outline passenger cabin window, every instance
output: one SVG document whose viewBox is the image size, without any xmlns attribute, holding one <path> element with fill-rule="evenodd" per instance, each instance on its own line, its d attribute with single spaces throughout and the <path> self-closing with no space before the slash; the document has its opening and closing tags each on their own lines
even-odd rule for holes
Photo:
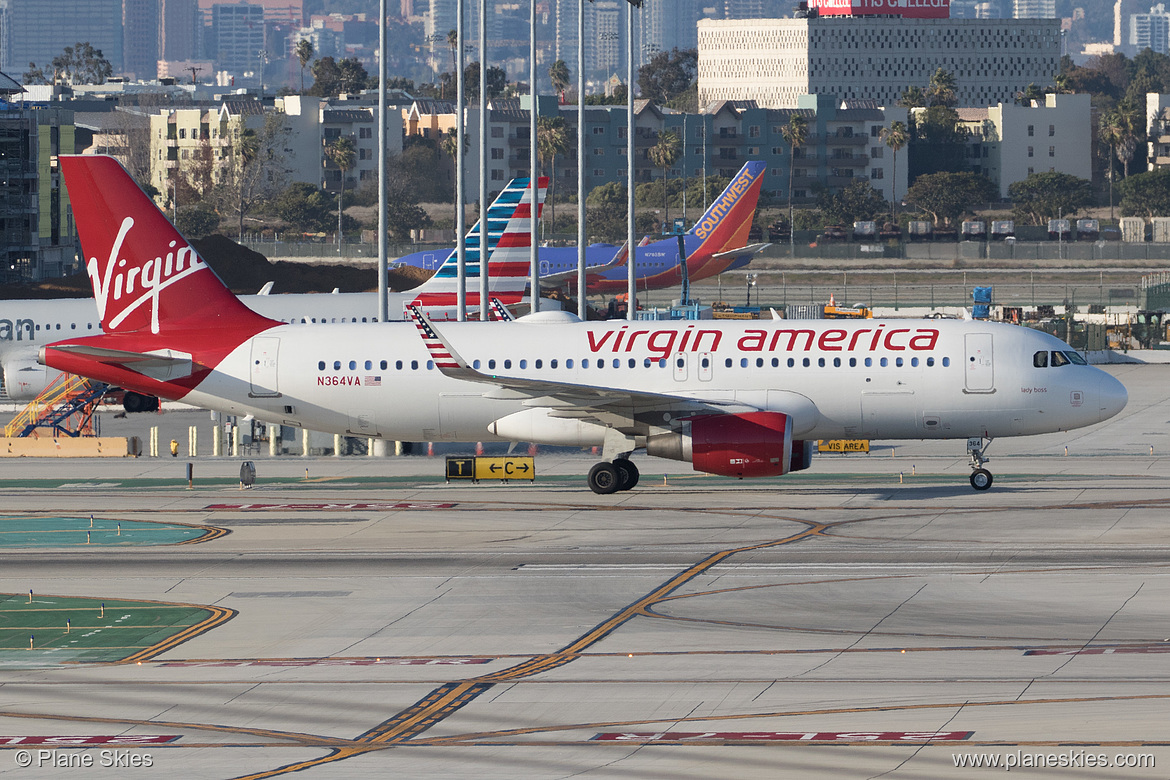
<svg viewBox="0 0 1170 780">
<path fill-rule="evenodd" d="M 1047 351 L 1037 351 L 1033 357 L 1033 365 L 1037 368 L 1046 368 L 1048 365 L 1048 355 Z"/>
</svg>

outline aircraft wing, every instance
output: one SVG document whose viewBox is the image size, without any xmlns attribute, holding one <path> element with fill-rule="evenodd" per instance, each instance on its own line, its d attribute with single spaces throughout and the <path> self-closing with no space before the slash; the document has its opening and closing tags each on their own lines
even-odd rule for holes
<svg viewBox="0 0 1170 780">
<path fill-rule="evenodd" d="M 438 370 L 448 377 L 495 386 L 483 394 L 485 398 L 500 400 L 521 400 L 525 406 L 550 409 L 550 416 L 591 421 L 627 432 L 640 422 L 645 423 L 644 416 L 653 413 L 655 427 L 671 427 L 690 415 L 756 411 L 757 407 L 737 402 L 708 399 L 702 400 L 667 394 L 646 392 L 592 385 L 562 383 L 553 381 L 491 375 L 472 368 L 455 350 L 424 313 L 418 307 L 410 306 L 409 312 Z"/>
<path fill-rule="evenodd" d="M 753 255 L 772 245 L 769 243 L 758 243 L 735 249 L 723 251 L 712 255 L 713 258 L 721 259 L 731 257 L 737 257 L 746 254 Z"/>
<path fill-rule="evenodd" d="M 142 353 L 112 349 L 81 344 L 59 344 L 52 347 L 56 351 L 88 357 L 104 363 L 118 365 L 159 381 L 166 381 L 187 376 L 204 367 L 193 362 L 191 354 L 166 349 Z M 41 360 L 43 364 L 43 347 Z"/>
<path fill-rule="evenodd" d="M 609 262 L 593 266 L 587 266 L 586 275 L 600 273 L 625 264 L 628 256 L 628 241 L 622 244 Z M 576 277 L 578 272 L 576 268 L 570 270 L 547 274 L 540 277 L 541 282 L 550 285 L 557 285 L 569 279 Z"/>
</svg>

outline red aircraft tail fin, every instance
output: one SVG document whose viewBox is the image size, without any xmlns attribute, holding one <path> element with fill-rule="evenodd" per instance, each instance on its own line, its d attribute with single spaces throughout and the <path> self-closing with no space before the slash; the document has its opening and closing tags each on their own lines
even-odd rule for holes
<svg viewBox="0 0 1170 780">
<path fill-rule="evenodd" d="M 104 332 L 109 333 L 161 333 L 169 330 L 256 325 L 267 321 L 238 300 L 115 159 L 107 156 L 63 155 L 59 158 Z"/>
</svg>

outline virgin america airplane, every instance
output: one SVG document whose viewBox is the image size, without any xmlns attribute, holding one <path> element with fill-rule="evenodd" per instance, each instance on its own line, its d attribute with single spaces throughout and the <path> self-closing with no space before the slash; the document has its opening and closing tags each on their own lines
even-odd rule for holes
<svg viewBox="0 0 1170 780">
<path fill-rule="evenodd" d="M 255 314 L 228 291 L 177 231 L 111 158 L 63 156 L 61 161 L 105 334 L 58 341 L 41 349 L 42 363 L 147 394 L 317 431 L 414 441 L 516 441 L 604 447 L 604 460 L 592 467 L 587 483 L 598 494 L 630 489 L 639 479 L 632 452 L 687 461 L 698 471 L 743 478 L 778 476 L 809 467 L 814 440 L 835 438 L 966 439 L 975 490 L 990 488 L 993 476 L 985 467 L 984 446 L 994 437 L 1048 433 L 1092 425 L 1117 414 L 1128 401 L 1125 387 L 1061 341 L 1041 332 L 1005 324 L 954 320 L 627 322 L 585 323 L 566 313 L 540 313 L 509 323 L 435 323 L 415 307 L 408 323 L 346 323 L 314 328 L 292 326 Z"/>
</svg>

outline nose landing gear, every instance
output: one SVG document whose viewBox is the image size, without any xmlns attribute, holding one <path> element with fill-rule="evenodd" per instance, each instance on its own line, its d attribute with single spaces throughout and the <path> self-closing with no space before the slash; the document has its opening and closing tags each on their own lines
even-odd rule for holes
<svg viewBox="0 0 1170 780">
<path fill-rule="evenodd" d="M 988 438 L 986 445 L 981 437 L 972 437 L 967 440 L 967 450 L 971 460 L 971 466 L 973 470 L 970 476 L 971 486 L 978 491 L 988 490 L 993 484 L 993 474 L 982 466 L 989 460 L 984 455 L 985 450 L 990 444 L 992 440 Z"/>
</svg>

